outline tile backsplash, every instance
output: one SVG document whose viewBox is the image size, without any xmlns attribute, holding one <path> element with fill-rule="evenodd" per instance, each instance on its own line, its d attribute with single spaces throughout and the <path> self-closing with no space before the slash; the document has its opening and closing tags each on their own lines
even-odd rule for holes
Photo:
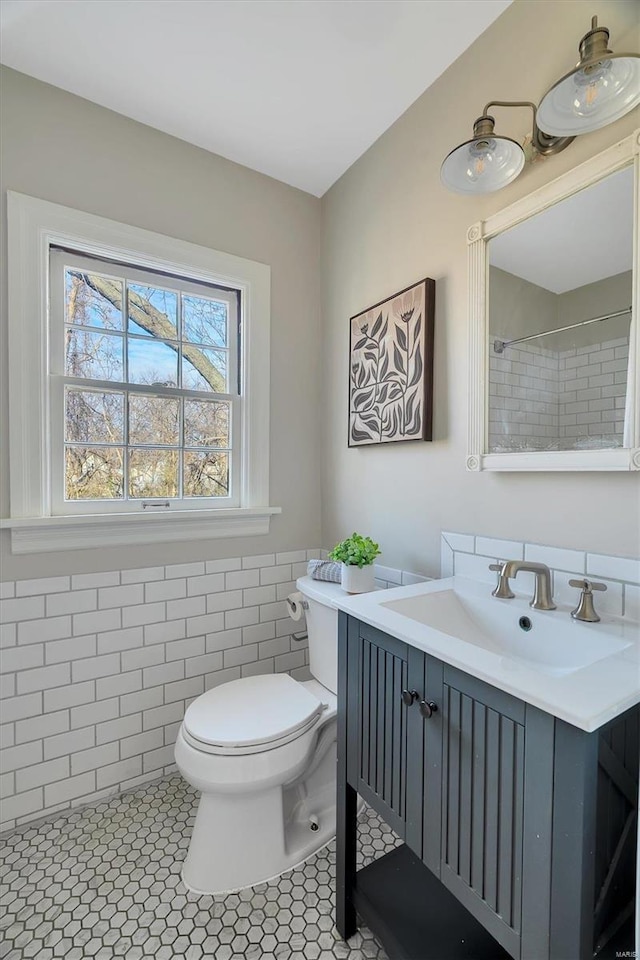
<svg viewBox="0 0 640 960">
<path fill-rule="evenodd" d="M 274 554 L 118 571 L 6 582 L 1 586 L 0 645 L 0 767 L 1 829 L 37 819 L 56 810 L 77 806 L 161 776 L 174 769 L 172 748 L 188 703 L 206 690 L 225 681 L 262 673 L 287 672 L 299 679 L 309 679 L 307 642 L 291 639 L 296 626 L 287 615 L 284 599 L 295 587 L 296 578 L 306 573 L 307 560 L 321 556 L 322 550 L 306 549 Z M 376 567 L 377 585 L 383 588 L 426 578 L 380 565 Z"/>
<path fill-rule="evenodd" d="M 526 542 L 491 538 L 463 533 L 443 532 L 441 542 L 441 577 L 459 575 L 495 585 L 497 574 L 489 569 L 489 564 L 508 559 L 530 560 L 544 563 L 552 570 L 554 598 L 558 602 L 576 605 L 579 597 L 579 590 L 568 585 L 569 579 L 590 578 L 606 584 L 606 592 L 597 593 L 597 611 L 640 621 L 640 559 L 608 556 Z M 534 574 L 521 572 L 510 584 L 515 593 L 532 594 L 534 585 Z"/>
</svg>

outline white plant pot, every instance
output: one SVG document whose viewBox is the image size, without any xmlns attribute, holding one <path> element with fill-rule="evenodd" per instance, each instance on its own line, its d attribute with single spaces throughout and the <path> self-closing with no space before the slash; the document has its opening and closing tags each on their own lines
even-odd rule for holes
<svg viewBox="0 0 640 960">
<path fill-rule="evenodd" d="M 343 563 L 341 566 L 341 586 L 347 592 L 353 594 L 369 592 L 375 590 L 375 578 L 374 565 L 370 564 L 361 568 L 355 565 L 348 565 Z"/>
</svg>

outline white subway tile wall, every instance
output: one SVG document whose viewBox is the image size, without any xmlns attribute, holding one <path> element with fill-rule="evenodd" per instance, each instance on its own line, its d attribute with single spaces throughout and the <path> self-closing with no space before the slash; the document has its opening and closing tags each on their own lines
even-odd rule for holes
<svg viewBox="0 0 640 960">
<path fill-rule="evenodd" d="M 69 806 L 78 806 L 173 771 L 173 746 L 187 705 L 207 689 L 243 676 L 286 671 L 300 680 L 309 679 L 307 643 L 291 639 L 296 625 L 287 615 L 285 598 L 295 587 L 295 580 L 306 573 L 307 561 L 323 553 L 315 549 L 140 569 L 3 583 L 1 595 L 2 648 L 0 667 L 3 701 L 0 707 L 0 767 L 3 772 L 0 829 L 5 830 Z M 420 575 L 381 566 L 377 571 L 379 585 L 384 587 L 427 579 Z"/>
<path fill-rule="evenodd" d="M 2 830 L 42 816 L 62 807 L 83 804 L 106 789 L 112 793 L 173 770 L 173 749 L 177 728 L 190 701 L 214 685 L 247 675 L 285 671 L 300 679 L 308 678 L 306 642 L 292 641 L 293 622 L 287 617 L 284 599 L 295 587 L 295 579 L 306 572 L 306 559 L 319 556 L 318 549 L 105 573 L 19 581 L 2 585 L 2 654 L 0 672 L 4 699 L 0 710 L 3 778 Z"/>
<path fill-rule="evenodd" d="M 489 344 L 489 450 L 496 452 L 514 451 L 521 449 L 547 449 L 552 441 L 558 438 L 559 415 L 558 410 L 559 379 L 558 374 L 559 363 L 555 352 L 530 343 L 525 343 L 506 348 L 502 354 L 497 354 L 493 348 L 493 337 Z"/>
<path fill-rule="evenodd" d="M 292 641 L 293 623 L 287 616 L 284 599 L 294 589 L 296 578 L 306 573 L 306 560 L 320 556 L 323 551 L 311 550 L 115 572 L 3 583 L 1 596 L 2 646 L 0 661 L 3 701 L 0 710 L 2 830 L 132 787 L 173 771 L 173 744 L 188 703 L 206 690 L 238 677 L 285 671 L 299 679 L 308 679 L 307 643 Z M 588 575 L 604 581 L 609 589 L 598 597 L 600 611 L 640 620 L 640 561 L 461 533 L 442 533 L 442 576 L 466 575 L 491 583 L 496 579 L 487 566 L 496 560 L 518 558 L 541 560 L 552 567 L 556 600 L 570 604 L 578 595 L 567 579 Z M 376 565 L 376 584 L 384 588 L 428 579 L 420 574 Z M 532 590 L 531 575 L 521 574 L 513 584 L 518 593 Z"/>
<path fill-rule="evenodd" d="M 558 396 L 559 438 L 571 438 L 577 447 L 588 438 L 590 443 L 608 447 L 622 445 L 629 350 L 629 338 L 621 338 L 594 345 L 558 352 L 558 380 L 560 388 Z"/>
<path fill-rule="evenodd" d="M 494 452 L 516 451 L 522 449 L 572 449 L 621 446 L 622 442 L 629 347 L 628 337 L 579 348 L 556 351 L 528 343 L 506 348 L 503 354 L 494 353 L 492 337 L 489 346 L 489 449 Z"/>
<path fill-rule="evenodd" d="M 569 579 L 591 578 L 605 584 L 608 591 L 598 593 L 596 603 L 600 612 L 623 617 L 636 621 L 640 620 L 640 559 L 590 554 L 586 552 L 509 540 L 499 540 L 478 536 L 443 531 L 441 539 L 441 576 L 463 576 L 493 585 L 497 583 L 497 573 L 489 570 L 489 564 L 510 559 L 522 559 L 545 563 L 551 569 L 555 602 L 576 605 L 579 598 L 579 590 L 568 585 Z M 531 595 L 534 585 L 533 574 L 522 572 L 509 583 L 515 594 Z"/>
</svg>

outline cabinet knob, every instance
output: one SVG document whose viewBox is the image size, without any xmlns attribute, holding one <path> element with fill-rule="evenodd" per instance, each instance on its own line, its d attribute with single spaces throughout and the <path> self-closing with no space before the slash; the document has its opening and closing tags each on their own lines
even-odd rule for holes
<svg viewBox="0 0 640 960">
<path fill-rule="evenodd" d="M 402 700 L 405 705 L 410 706 L 419 699 L 419 694 L 414 690 L 411 691 L 406 689 L 402 691 Z"/>
<path fill-rule="evenodd" d="M 422 716 L 427 719 L 432 717 L 433 713 L 437 712 L 438 708 L 436 703 L 432 701 L 421 700 L 419 704 L 419 709 Z"/>
</svg>

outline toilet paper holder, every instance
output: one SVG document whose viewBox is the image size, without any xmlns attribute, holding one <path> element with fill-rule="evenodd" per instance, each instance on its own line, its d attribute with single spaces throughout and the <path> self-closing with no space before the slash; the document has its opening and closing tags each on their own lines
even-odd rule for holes
<svg viewBox="0 0 640 960">
<path fill-rule="evenodd" d="M 289 616 L 295 621 L 303 620 L 305 612 L 309 609 L 309 603 L 300 592 L 296 592 L 289 595 L 286 600 Z M 308 631 L 300 631 L 299 633 L 292 632 L 291 636 L 294 641 L 300 642 L 308 638 Z"/>
</svg>

